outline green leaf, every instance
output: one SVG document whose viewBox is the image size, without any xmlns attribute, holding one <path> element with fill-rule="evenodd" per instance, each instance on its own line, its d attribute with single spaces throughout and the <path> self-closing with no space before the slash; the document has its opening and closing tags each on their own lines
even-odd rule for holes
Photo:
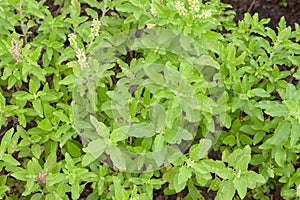
<svg viewBox="0 0 300 200">
<path fill-rule="evenodd" d="M 7 68 L 3 68 L 5 69 L 3 70 L 1 79 L 3 80 L 7 80 L 12 74 L 12 69 L 9 67 L 5 67 Z"/>
<path fill-rule="evenodd" d="M 225 117 L 221 117 L 221 119 L 220 119 L 224 126 L 228 129 L 230 129 L 232 121 L 232 119 L 230 115 L 226 114 L 225 113 Z"/>
<path fill-rule="evenodd" d="M 244 199 L 247 193 L 247 179 L 242 176 L 243 177 L 237 178 L 236 177 L 233 181 L 233 184 L 239 195 L 241 199 Z"/>
<path fill-rule="evenodd" d="M 163 127 L 165 123 L 166 117 L 166 113 L 164 107 L 158 104 L 158 105 L 153 106 L 150 112 L 151 113 L 151 117 L 152 121 L 155 125 L 156 127 L 156 131 L 160 131 Z"/>
<path fill-rule="evenodd" d="M 33 78 L 32 76 L 29 82 L 29 92 L 32 94 L 36 93 L 40 87 L 41 83 L 40 85 L 40 81 L 37 77 L 33 76 Z"/>
<path fill-rule="evenodd" d="M 286 107 L 286 106 L 277 102 L 273 101 L 262 101 L 257 104 L 257 106 L 263 109 L 265 109 L 265 113 L 273 117 L 279 116 L 277 117 L 284 116 L 285 116 L 290 113 L 289 112 Z"/>
<path fill-rule="evenodd" d="M 277 164 L 281 167 L 284 167 L 285 166 L 286 156 L 287 158 L 286 152 L 283 147 L 276 147 L 275 156 L 275 160 Z"/>
<path fill-rule="evenodd" d="M 72 199 L 79 199 L 80 193 L 80 189 L 79 184 L 80 183 L 76 182 L 72 184 L 71 187 L 71 193 Z"/>
<path fill-rule="evenodd" d="M 54 41 L 51 43 L 51 47 L 54 49 L 58 49 L 62 47 L 63 47 L 64 44 L 56 41 Z M 55 30 L 56 30 L 56 29 L 55 28 Z M 49 58 L 49 60 L 50 60 L 50 59 Z"/>
<path fill-rule="evenodd" d="M 82 159 L 82 166 L 85 167 L 89 165 L 91 163 L 97 159 L 96 157 L 89 153 L 88 153 L 84 155 Z"/>
<path fill-rule="evenodd" d="M 38 144 L 33 144 L 31 147 L 31 149 L 33 156 L 37 158 L 38 160 L 40 158 L 41 152 L 41 146 Z"/>
<path fill-rule="evenodd" d="M 129 127 L 130 126 L 123 126 L 114 130 L 113 131 L 110 136 L 110 140 L 114 143 L 116 143 L 120 141 L 122 141 L 128 138 L 127 131 L 128 133 Z"/>
<path fill-rule="evenodd" d="M 216 195 L 215 200 L 229 200 L 233 199 L 235 192 L 235 190 L 233 182 L 230 180 L 226 180 L 228 181 L 223 181 L 223 182 L 218 192 L 217 193 L 217 197 Z"/>
<path fill-rule="evenodd" d="M 27 166 L 28 174 L 36 176 L 42 169 L 42 168 L 39 163 L 39 162 L 36 158 L 32 157 L 32 160 L 29 160 L 27 164 Z"/>
<path fill-rule="evenodd" d="M 60 94 L 62 93 L 59 93 L 53 94 L 49 92 L 40 91 L 36 94 L 41 98 L 42 101 L 47 102 L 55 101 L 60 98 Z"/>
<path fill-rule="evenodd" d="M 218 170 L 217 169 L 216 174 L 223 179 L 227 180 L 228 179 L 233 179 L 234 175 L 234 172 L 232 168 L 226 168 L 224 169 Z"/>
<path fill-rule="evenodd" d="M 75 80 L 75 76 L 73 75 L 69 75 L 67 76 L 62 80 L 58 82 L 60 83 L 58 84 L 63 85 L 69 85 L 74 84 Z"/>
<path fill-rule="evenodd" d="M 201 159 L 200 164 L 204 167 L 209 171 L 213 173 L 214 173 L 219 170 L 222 170 L 226 168 L 225 164 L 221 161 L 208 159 L 209 160 L 202 160 Z"/>
<path fill-rule="evenodd" d="M 178 176 L 179 172 L 174 172 L 176 173 L 172 176 L 175 178 L 172 178 L 171 183 L 173 183 L 172 186 L 172 188 L 170 187 L 171 190 L 173 190 L 173 193 L 177 193 L 181 191 L 186 187 L 186 183 L 181 183 L 181 185 L 178 181 Z"/>
<path fill-rule="evenodd" d="M 230 146 L 234 146 L 235 145 L 237 140 L 236 139 L 234 135 L 228 135 L 228 136 L 224 138 L 223 143 L 226 144 Z"/>
<path fill-rule="evenodd" d="M 132 159 L 127 159 L 125 154 L 118 148 L 114 146 L 111 146 L 110 148 L 105 151 L 108 152 L 113 163 L 119 170 L 124 171 L 126 170 L 126 163 Z"/>
<path fill-rule="evenodd" d="M 45 72 L 43 68 L 42 68 L 38 65 L 33 65 L 30 72 L 34 75 L 41 81 L 45 82 L 46 81 L 45 76 L 46 73 Z"/>
<path fill-rule="evenodd" d="M 33 195 L 32 196 L 30 199 L 31 200 L 41 200 L 43 196 L 43 194 L 41 193 L 37 193 Z"/>
<path fill-rule="evenodd" d="M 294 120 L 292 121 L 291 136 L 290 134 L 291 141 L 290 139 L 291 146 L 293 146 L 299 141 L 300 135 L 300 123 L 298 121 Z"/>
<path fill-rule="evenodd" d="M 0 185 L 5 185 L 7 180 L 7 176 L 0 176 Z"/>
<path fill-rule="evenodd" d="M 8 78 L 8 84 L 7 89 L 11 89 L 15 84 L 17 81 L 16 77 L 12 75 Z"/>
<path fill-rule="evenodd" d="M 89 8 L 86 8 L 85 10 L 88 15 L 89 15 L 94 19 L 98 19 L 98 13 L 96 11 Z"/>
<path fill-rule="evenodd" d="M 26 181 L 28 178 L 27 179 L 28 172 L 26 171 L 22 168 L 18 168 L 18 171 L 11 174 L 12 176 L 13 177 L 17 179 L 22 181 Z"/>
<path fill-rule="evenodd" d="M 195 200 L 204 199 L 204 198 L 200 193 L 200 189 L 199 191 L 197 187 L 196 187 L 194 182 L 190 181 L 188 183 L 188 187 L 189 195 L 191 199 L 191 200 Z"/>
<path fill-rule="evenodd" d="M 40 117 L 43 117 L 43 109 L 42 104 L 40 99 L 36 99 L 32 101 L 32 104 L 34 109 Z"/>
<path fill-rule="evenodd" d="M 66 144 L 67 148 L 67 150 L 70 154 L 71 156 L 76 157 L 80 157 L 81 155 L 81 148 L 80 148 L 73 142 L 71 141 Z"/>
<path fill-rule="evenodd" d="M 65 179 L 67 178 L 65 174 L 59 173 L 55 173 L 57 174 L 50 174 L 46 177 L 46 181 L 47 185 L 52 186 L 58 183 L 61 183 L 67 180 Z"/>
<path fill-rule="evenodd" d="M 28 93 L 29 92 L 22 91 L 18 91 L 14 93 L 13 92 L 13 97 L 14 97 L 18 100 L 30 100 L 34 99 L 34 96 L 33 95 Z"/>
<path fill-rule="evenodd" d="M 3 153 L 6 151 L 9 144 L 11 140 L 12 136 L 14 133 L 14 128 L 9 129 L 7 132 L 6 132 L 1 140 L 0 151 L 0 160 L 1 158 Z"/>
<path fill-rule="evenodd" d="M 2 159 L 4 162 L 14 166 L 17 166 L 21 164 L 14 158 L 10 155 L 8 154 L 3 154 L 2 157 L 1 161 Z"/>
<path fill-rule="evenodd" d="M 118 199 L 122 200 L 120 199 L 129 199 L 128 197 L 129 193 L 126 193 L 126 190 L 122 187 L 121 183 L 121 179 L 119 177 L 115 176 L 113 176 L 113 184 L 115 189 L 114 196 L 115 194 L 115 198 L 116 200 Z"/>
<path fill-rule="evenodd" d="M 160 85 L 164 85 L 165 84 L 164 77 L 162 72 L 164 72 L 164 68 L 163 70 L 162 66 L 158 65 L 153 65 L 155 66 L 147 66 L 143 68 L 147 76 L 155 83 Z"/>
<path fill-rule="evenodd" d="M 104 151 L 107 146 L 107 145 L 104 141 L 103 139 L 99 139 L 94 141 L 93 141 L 89 143 L 87 147 L 86 146 L 85 151 L 89 153 L 95 157 L 96 158 L 100 157 Z"/>
<path fill-rule="evenodd" d="M 249 145 L 247 145 L 243 150 L 239 149 L 233 150 L 235 151 L 231 153 L 228 158 L 228 163 L 230 166 L 234 166 L 235 169 L 242 170 L 247 170 L 249 162 L 250 162 L 251 158 L 251 149 Z"/>
<path fill-rule="evenodd" d="M 300 66 L 300 57 L 298 56 L 288 56 L 288 58 L 292 63 L 292 64 L 296 66 Z"/>
<path fill-rule="evenodd" d="M 254 116 L 261 121 L 264 121 L 264 118 L 262 110 L 256 106 L 258 104 L 255 101 L 251 100 L 247 102 L 248 108 L 248 109 L 244 111 L 251 116 Z"/>
<path fill-rule="evenodd" d="M 207 55 L 202 55 L 193 62 L 197 65 L 195 66 L 197 70 L 201 73 L 202 69 L 203 69 L 202 66 L 209 66 L 213 67 L 217 69 L 221 68 L 220 67 L 219 63 L 214 60 L 211 56 Z M 210 73 L 209 75 L 206 77 L 210 77 Z M 200 65 L 202 67 L 199 67 Z M 198 64 L 199 66 L 197 66 Z M 206 73 L 205 75 L 207 75 Z"/>
<path fill-rule="evenodd" d="M 58 110 L 60 111 L 56 111 L 52 113 L 57 117 L 63 122 L 69 123 L 70 121 L 68 117 L 64 114 L 62 110 Z"/>
<path fill-rule="evenodd" d="M 151 137 L 155 135 L 156 134 L 156 130 L 155 126 L 151 123 L 143 122 L 139 123 L 132 124 L 130 128 L 129 127 L 128 135 L 131 136 L 139 138 Z"/>
<path fill-rule="evenodd" d="M 72 5 L 79 14 L 81 10 L 80 2 L 77 0 L 71 0 L 71 3 Z"/>
<path fill-rule="evenodd" d="M 3 198 L 5 193 L 11 189 L 9 187 L 5 185 L 1 185 L 0 188 L 0 198 Z"/>
<path fill-rule="evenodd" d="M 46 160 L 45 165 L 44 163 L 44 168 L 50 171 L 51 171 L 57 162 L 57 159 L 56 152 L 51 152 L 53 153 L 50 153 Z"/>
<path fill-rule="evenodd" d="M 268 97 L 271 95 L 267 93 L 264 89 L 260 88 L 256 88 L 254 89 L 253 89 L 249 91 L 247 92 L 249 93 L 247 93 L 250 98 L 254 96 L 259 97 L 266 98 L 264 97 Z"/>
<path fill-rule="evenodd" d="M 256 145 L 257 144 L 265 137 L 266 133 L 265 131 L 258 131 L 254 136 L 253 141 L 253 145 Z"/>
<path fill-rule="evenodd" d="M 288 140 L 290 133 L 290 127 L 291 125 L 289 121 L 283 121 L 279 123 L 277 129 L 276 127 L 274 135 L 271 138 L 266 141 L 266 143 L 275 145 L 276 146 L 281 146 Z"/>
<path fill-rule="evenodd" d="M 154 140 L 153 147 L 152 146 L 153 151 L 160 151 L 164 146 L 164 136 L 160 134 L 158 136 L 157 134 Z"/>
<path fill-rule="evenodd" d="M 241 134 L 240 137 L 239 136 L 241 142 L 246 145 L 251 145 L 252 143 L 252 139 L 248 136 L 244 134 Z"/>
<path fill-rule="evenodd" d="M 294 73 L 293 76 L 294 76 L 296 80 L 300 80 L 300 71 L 298 71 Z"/>
<path fill-rule="evenodd" d="M 176 127 L 172 129 L 167 131 L 164 136 L 165 136 L 165 141 L 171 144 L 177 144 L 181 143 L 182 140 L 186 140 L 188 141 L 193 139 L 193 134 L 191 133 L 187 130 L 183 128 L 179 127 Z"/>
<path fill-rule="evenodd" d="M 100 122 L 92 115 L 90 115 L 90 120 L 92 124 L 95 128 L 97 132 L 97 134 L 101 137 L 107 138 L 108 140 L 110 133 L 110 132 L 108 128 L 104 123 Z"/>
<path fill-rule="evenodd" d="M 126 12 L 131 13 L 135 10 L 138 10 L 139 8 L 131 4 L 127 3 L 123 4 L 121 4 L 116 7 L 117 10 L 121 12 Z"/>
<path fill-rule="evenodd" d="M 178 181 L 178 184 L 182 185 L 182 184 L 186 185 L 187 180 L 188 181 L 192 174 L 192 169 L 184 165 L 185 166 L 180 167 L 179 169 L 177 181 Z M 177 189 L 176 192 L 179 192 Z"/>
<path fill-rule="evenodd" d="M 66 152 L 64 156 L 65 156 L 65 160 L 64 160 L 66 164 L 65 167 L 68 171 L 70 171 L 74 170 L 75 164 L 74 160 L 72 158 L 68 152 Z M 73 182 L 74 182 L 74 178 L 73 181 L 72 181 L 70 181 L 70 179 L 73 178 L 69 176 L 69 181 L 72 185 L 72 182 Z"/>
<path fill-rule="evenodd" d="M 254 189 L 256 187 L 257 183 L 264 184 L 266 182 L 264 178 L 261 174 L 258 174 L 253 171 L 249 171 L 245 173 L 245 175 L 247 179 L 248 186 L 247 187 L 251 189 Z"/>
<path fill-rule="evenodd" d="M 221 186 L 222 182 L 218 177 L 215 177 L 211 182 L 209 187 L 208 190 L 216 191 L 219 190 L 220 186 Z"/>
<path fill-rule="evenodd" d="M 201 175 L 208 174 L 210 171 L 205 168 L 205 167 L 198 163 L 194 162 L 191 166 L 193 168 L 195 172 L 195 174 L 199 174 Z"/>
<path fill-rule="evenodd" d="M 50 131 L 54 128 L 53 127 L 49 119 L 44 119 L 38 123 L 38 128 L 39 128 L 46 131 Z"/>
<path fill-rule="evenodd" d="M 190 158 L 195 161 L 197 161 L 205 157 L 208 153 L 209 149 L 210 149 L 212 144 L 211 141 L 212 140 L 206 139 L 201 139 L 199 144 L 193 145 L 191 149 L 190 150 Z"/>
</svg>

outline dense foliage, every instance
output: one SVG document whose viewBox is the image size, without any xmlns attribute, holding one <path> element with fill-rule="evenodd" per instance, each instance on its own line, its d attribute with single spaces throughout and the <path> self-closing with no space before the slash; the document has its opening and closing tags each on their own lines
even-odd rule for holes
<svg viewBox="0 0 300 200">
<path fill-rule="evenodd" d="M 46 1 L 18 0 L 1 0 L 0 5 L 0 87 L 0 139 L 0 197 L 6 199 L 88 199 L 153 199 L 154 193 L 162 189 L 166 196 L 186 191 L 184 199 L 203 199 L 207 191 L 215 191 L 215 199 L 271 199 L 270 192 L 279 189 L 283 199 L 300 199 L 300 92 L 298 84 L 300 77 L 300 44 L 300 28 L 297 23 L 293 29 L 287 26 L 283 17 L 275 31 L 265 26 L 270 19 L 259 19 L 258 15 L 247 14 L 238 24 L 233 23 L 234 13 L 229 6 L 217 0 L 203 2 L 195 0 L 168 1 L 164 0 L 102 0 L 55 0 L 56 10 L 50 10 Z"/>
</svg>

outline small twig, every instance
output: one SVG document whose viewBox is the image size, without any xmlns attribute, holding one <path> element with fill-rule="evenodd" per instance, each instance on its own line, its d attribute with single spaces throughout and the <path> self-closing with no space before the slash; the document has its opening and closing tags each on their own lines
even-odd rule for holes
<svg viewBox="0 0 300 200">
<path fill-rule="evenodd" d="M 56 12 L 54 17 L 57 17 L 60 13 L 65 1 L 66 0 L 62 0 L 62 1 L 59 7 Z"/>
<path fill-rule="evenodd" d="M 100 17 L 104 17 L 107 11 L 106 9 L 107 3 L 107 2 L 108 1 L 104 0 L 104 10 L 102 12 L 102 16 Z"/>
<path fill-rule="evenodd" d="M 256 0 L 253 0 L 248 10 L 247 9 L 248 14 L 250 12 L 254 5 Z"/>
</svg>

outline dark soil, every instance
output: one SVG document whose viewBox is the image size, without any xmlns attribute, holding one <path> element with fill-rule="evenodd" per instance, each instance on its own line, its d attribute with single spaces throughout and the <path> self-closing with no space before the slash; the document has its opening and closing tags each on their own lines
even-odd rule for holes
<svg viewBox="0 0 300 200">
<path fill-rule="evenodd" d="M 242 20 L 244 17 L 244 13 L 248 12 L 252 15 L 258 12 L 260 18 L 270 18 L 271 20 L 268 25 L 271 28 L 276 29 L 276 28 L 281 17 L 284 16 L 288 25 L 294 27 L 294 23 L 300 24 L 300 0 L 286 0 L 287 4 L 286 7 L 281 4 L 282 0 L 221 0 L 221 2 L 233 5 L 233 9 L 236 13 L 235 21 Z"/>
</svg>

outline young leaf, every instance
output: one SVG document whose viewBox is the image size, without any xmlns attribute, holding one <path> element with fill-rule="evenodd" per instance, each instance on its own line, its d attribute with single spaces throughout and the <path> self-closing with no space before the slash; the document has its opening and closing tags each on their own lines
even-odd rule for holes
<svg viewBox="0 0 300 200">
<path fill-rule="evenodd" d="M 275 153 L 275 159 L 276 163 L 281 167 L 285 167 L 284 166 L 286 160 L 286 156 L 287 158 L 286 152 L 283 147 L 277 147 Z"/>
<path fill-rule="evenodd" d="M 77 181 L 71 185 L 71 193 L 72 199 L 79 199 L 80 193 L 80 189 L 79 184 Z"/>
<path fill-rule="evenodd" d="M 180 167 L 178 172 L 177 181 L 175 184 L 174 182 L 175 186 L 175 190 L 177 193 L 184 189 L 184 188 L 186 185 L 187 181 L 188 181 L 192 174 L 192 169 L 184 165 Z"/>
<path fill-rule="evenodd" d="M 6 132 L 1 140 L 0 151 L 0 160 L 2 156 L 5 151 L 6 151 L 9 144 L 11 140 L 12 136 L 14 132 L 14 128 L 9 129 L 7 132 Z"/>
<path fill-rule="evenodd" d="M 217 193 L 217 197 L 216 195 L 215 200 L 226 200 L 224 199 L 228 200 L 233 199 L 235 192 L 235 190 L 233 182 L 230 180 L 226 180 L 228 181 L 223 181 L 223 182 L 218 192 Z"/>
<path fill-rule="evenodd" d="M 298 121 L 294 120 L 292 121 L 291 136 L 290 134 L 291 141 L 290 139 L 291 146 L 294 146 L 298 141 L 300 137 L 300 123 Z"/>
<path fill-rule="evenodd" d="M 81 10 L 80 2 L 77 0 L 71 0 L 71 3 L 72 5 L 79 14 Z"/>
<path fill-rule="evenodd" d="M 42 104 L 40 99 L 36 99 L 32 101 L 32 104 L 34 109 L 40 117 L 43 117 L 43 109 Z"/>
<path fill-rule="evenodd" d="M 231 166 L 234 166 L 235 169 L 240 170 L 247 170 L 249 162 L 250 162 L 251 158 L 251 149 L 249 145 L 247 145 L 243 150 L 239 149 L 237 149 L 229 155 L 228 160 L 229 162 L 227 163 Z"/>
<path fill-rule="evenodd" d="M 239 195 L 241 199 L 244 199 L 246 195 L 247 191 L 247 179 L 245 177 L 241 176 L 240 178 L 236 178 L 233 180 L 233 184 Z"/>
</svg>

